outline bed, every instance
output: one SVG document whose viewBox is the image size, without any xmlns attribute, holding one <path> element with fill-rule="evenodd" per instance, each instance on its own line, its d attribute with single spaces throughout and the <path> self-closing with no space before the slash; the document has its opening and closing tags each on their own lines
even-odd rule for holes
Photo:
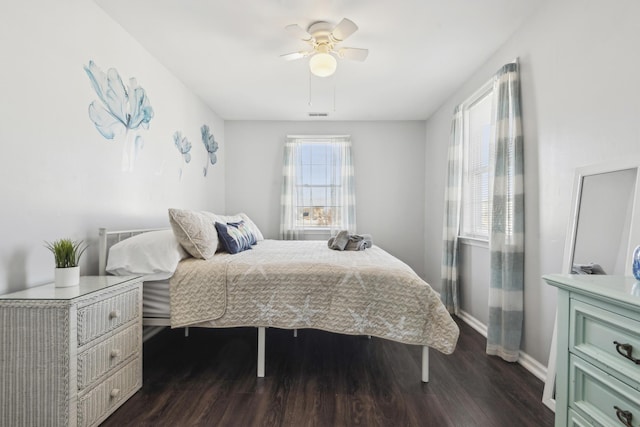
<svg viewBox="0 0 640 427">
<path fill-rule="evenodd" d="M 170 277 L 145 274 L 143 289 L 143 324 L 153 326 L 226 328 L 231 327 L 256 327 L 258 338 L 257 375 L 263 378 L 265 371 L 265 328 L 270 327 L 295 330 L 309 328 L 344 334 L 373 336 L 422 347 L 422 382 L 429 382 L 429 347 L 447 354 L 453 353 L 459 334 L 458 327 L 440 301 L 438 294 L 407 265 L 375 245 L 363 251 L 330 251 L 325 241 L 292 241 L 260 240 L 248 250 L 234 254 L 219 252 L 207 259 L 181 257 Z M 110 246 L 152 230 L 109 231 L 100 228 L 99 273 L 105 275 Z"/>
</svg>

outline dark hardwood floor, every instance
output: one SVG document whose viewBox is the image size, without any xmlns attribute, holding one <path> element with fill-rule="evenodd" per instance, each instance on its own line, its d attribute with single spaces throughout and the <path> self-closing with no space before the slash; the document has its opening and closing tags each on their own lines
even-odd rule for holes
<svg viewBox="0 0 640 427">
<path fill-rule="evenodd" d="M 184 338 L 182 330 L 165 330 L 144 344 L 144 384 L 142 389 L 104 422 L 103 426 L 445 426 L 553 426 L 553 413 L 541 403 L 543 383 L 518 364 L 511 364 L 484 354 L 485 338 L 458 320 L 462 332 L 454 355 L 446 356 L 434 350 L 430 352 L 430 382 L 424 385 L 420 380 L 421 348 L 375 338 L 347 336 L 312 330 L 300 330 L 296 339 L 288 330 L 267 329 L 266 378 L 256 379 L 257 334 L 255 328 L 217 329 L 190 329 L 190 337 Z"/>
</svg>

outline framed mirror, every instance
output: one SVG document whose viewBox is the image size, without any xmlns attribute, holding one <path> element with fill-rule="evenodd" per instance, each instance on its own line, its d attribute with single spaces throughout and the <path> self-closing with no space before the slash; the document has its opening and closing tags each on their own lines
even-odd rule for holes
<svg viewBox="0 0 640 427">
<path fill-rule="evenodd" d="M 576 170 L 568 228 L 563 261 L 562 273 L 587 274 L 631 275 L 631 257 L 634 247 L 640 244 L 640 224 L 636 207 L 640 185 L 638 181 L 640 177 L 639 164 L 624 162 L 616 162 L 580 168 Z M 557 317 L 552 338 L 542 403 L 555 411 L 556 343 Z"/>
</svg>

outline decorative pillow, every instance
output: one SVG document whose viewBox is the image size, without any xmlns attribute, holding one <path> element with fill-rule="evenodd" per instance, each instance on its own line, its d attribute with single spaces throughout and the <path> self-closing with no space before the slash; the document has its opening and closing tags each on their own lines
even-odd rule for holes
<svg viewBox="0 0 640 427">
<path fill-rule="evenodd" d="M 246 225 L 252 232 L 254 235 L 256 239 L 256 241 L 260 241 L 264 240 L 264 236 L 263 235 L 255 223 L 244 213 L 239 213 L 238 216 L 240 216 Z"/>
<path fill-rule="evenodd" d="M 251 229 L 248 224 L 247 224 L 243 221 L 241 221 L 237 224 L 239 224 L 238 229 L 242 234 L 249 242 L 250 246 L 257 244 L 257 238 L 255 234 Z"/>
<path fill-rule="evenodd" d="M 218 232 L 220 240 L 224 249 L 231 254 L 234 254 L 251 248 L 251 245 L 256 243 L 256 238 L 252 231 L 248 228 L 244 222 L 242 221 L 235 223 L 229 223 L 225 224 L 218 222 L 214 223 Z"/>
<path fill-rule="evenodd" d="M 170 223 L 176 238 L 186 251 L 194 257 L 201 259 L 209 259 L 214 255 L 218 247 L 218 234 L 215 227 L 216 215 L 203 211 L 193 211 L 177 209 L 169 209 L 169 215 Z"/>
<path fill-rule="evenodd" d="M 254 222 L 244 213 L 237 213 L 239 214 L 226 216 L 227 215 L 216 215 L 218 222 L 225 223 L 237 222 L 244 221 L 245 225 L 250 229 L 255 236 L 257 241 L 261 241 L 264 240 L 264 236 Z"/>
<path fill-rule="evenodd" d="M 143 275 L 145 280 L 164 280 L 170 278 L 174 273 L 179 261 L 189 256 L 177 240 L 172 230 L 168 229 L 139 234 L 121 241 L 110 247 L 106 271 L 115 275 Z"/>
</svg>

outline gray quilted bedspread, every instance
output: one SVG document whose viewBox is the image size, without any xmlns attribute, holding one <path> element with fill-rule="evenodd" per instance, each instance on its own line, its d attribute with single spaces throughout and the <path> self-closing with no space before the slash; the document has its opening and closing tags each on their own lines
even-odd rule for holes
<svg viewBox="0 0 640 427">
<path fill-rule="evenodd" d="M 443 305 L 435 291 L 406 264 L 376 246 L 362 251 L 339 251 L 329 250 L 325 241 L 286 241 L 266 240 L 260 242 L 250 250 L 235 254 L 219 253 L 208 260 L 190 258 L 181 261 L 170 283 L 171 327 L 195 325 L 206 327 L 260 326 L 293 329 L 311 328 L 352 335 L 369 335 L 409 344 L 426 345 L 447 354 L 453 353 L 459 334 L 457 326 Z"/>
</svg>

